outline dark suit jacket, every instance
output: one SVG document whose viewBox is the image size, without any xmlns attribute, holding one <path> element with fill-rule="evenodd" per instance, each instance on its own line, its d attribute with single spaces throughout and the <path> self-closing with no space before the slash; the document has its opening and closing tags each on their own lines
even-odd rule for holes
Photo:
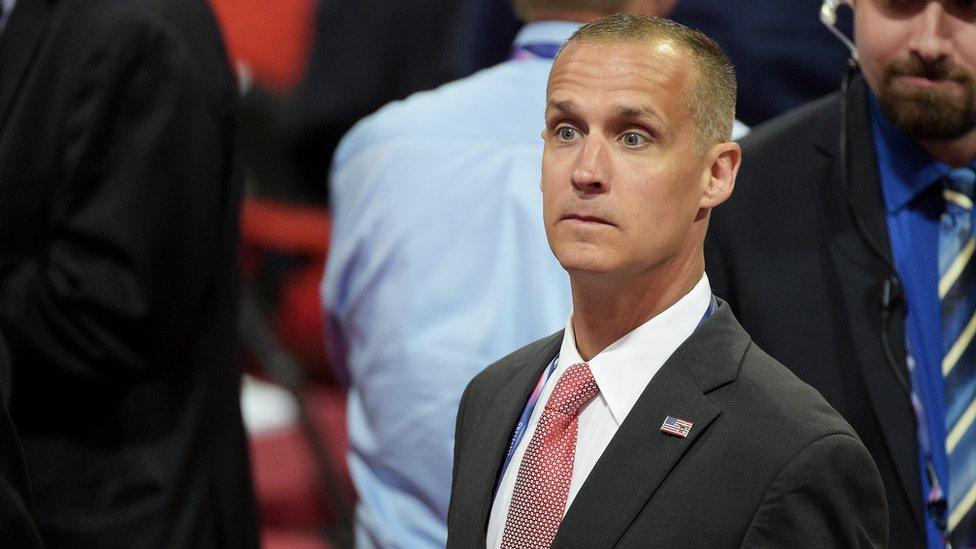
<svg viewBox="0 0 976 549">
<path fill-rule="evenodd" d="M 236 232 L 241 183 L 233 167 L 235 86 L 215 21 L 204 0 L 18 0 L 0 41 L 0 330 L 7 337 L 14 366 L 11 414 L 22 438 L 34 489 L 34 512 L 46 544 L 55 547 L 257 547 L 256 521 L 239 403 L 239 374 L 236 356 Z"/>
<path fill-rule="evenodd" d="M 867 109 L 864 81 L 858 78 L 852 82 L 847 103 L 850 187 L 840 172 L 839 149 L 841 99 L 838 93 L 803 107 L 754 130 L 743 142 L 743 162 L 731 200 L 713 211 L 706 246 L 707 271 L 715 293 L 728 301 L 757 343 L 817 390 L 849 421 L 875 459 L 887 492 L 892 547 L 922 547 L 924 541 L 915 421 L 908 392 L 898 380 L 899 375 L 886 360 L 882 344 L 882 296 L 884 280 L 894 275 L 883 201 Z M 904 352 L 904 308 L 892 310 L 887 337 L 901 377 L 907 379 Z M 869 239 L 873 240 L 880 253 L 873 251 Z"/>
<path fill-rule="evenodd" d="M 668 360 L 645 389 L 570 505 L 554 542 L 554 548 L 653 547 L 852 547 L 883 546 L 886 539 L 886 512 L 881 484 L 874 463 L 850 427 L 819 395 L 755 346 L 724 303 Z M 461 400 L 457 423 L 453 489 L 448 520 L 448 547 L 465 548 L 484 546 L 486 527 L 504 453 L 515 423 L 539 375 L 560 348 L 562 332 L 529 345 L 490 366 L 472 381 Z M 658 429 L 669 414 L 695 423 L 687 439 L 667 436 Z"/>
<path fill-rule="evenodd" d="M 40 535 L 30 513 L 30 484 L 20 439 L 7 411 L 7 402 L 6 395 L 9 391 L 4 388 L 10 385 L 0 385 L 0 424 L 0 546 L 30 549 L 43 547 Z M 0 372 L 10 372 L 10 360 L 2 334 L 0 334 Z"/>
</svg>

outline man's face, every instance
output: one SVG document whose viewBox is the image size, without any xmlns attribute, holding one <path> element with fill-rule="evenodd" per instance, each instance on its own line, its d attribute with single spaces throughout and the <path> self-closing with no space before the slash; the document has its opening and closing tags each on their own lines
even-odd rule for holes
<svg viewBox="0 0 976 549">
<path fill-rule="evenodd" d="M 703 186 L 707 186 L 708 170 L 695 150 L 695 127 L 686 104 L 696 70 L 687 55 L 667 41 L 652 43 L 573 43 L 558 58 L 550 75 L 542 172 L 544 217 L 549 243 L 560 263 L 571 273 L 618 273 L 636 277 L 684 256 L 701 244 L 692 227 L 700 213 Z"/>
<path fill-rule="evenodd" d="M 878 97 L 885 113 L 900 129 L 918 140 L 949 140 L 959 138 L 976 128 L 976 2 L 972 0 L 855 0 L 855 33 L 858 53 L 865 78 Z"/>
</svg>

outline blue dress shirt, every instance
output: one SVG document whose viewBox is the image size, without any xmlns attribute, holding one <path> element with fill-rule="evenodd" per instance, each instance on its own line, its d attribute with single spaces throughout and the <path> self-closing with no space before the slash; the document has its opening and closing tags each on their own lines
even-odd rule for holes
<svg viewBox="0 0 976 549">
<path fill-rule="evenodd" d="M 948 490 L 948 460 L 945 447 L 946 437 L 944 387 L 941 368 L 943 354 L 941 308 L 938 292 L 938 260 L 940 216 L 944 210 L 941 185 L 934 184 L 949 172 L 949 166 L 934 159 L 912 139 L 895 127 L 884 115 L 872 94 L 869 99 L 873 134 L 887 214 L 887 222 L 895 263 L 908 303 L 906 320 L 907 348 L 917 370 L 912 377 L 913 389 L 923 403 L 931 459 L 943 491 Z M 944 547 L 944 543 L 924 500 L 932 487 L 925 470 L 925 444 L 920 444 L 919 465 L 929 547 Z"/>
<path fill-rule="evenodd" d="M 334 212 L 332 238 L 322 292 L 330 324 L 333 358 L 349 375 L 350 468 L 359 496 L 356 533 L 358 547 L 445 547 L 455 420 L 461 392 L 472 377 L 489 364 L 527 343 L 561 329 L 568 315 L 571 302 L 568 277 L 550 252 L 543 225 L 540 183 L 546 85 L 551 59 L 530 58 L 509 61 L 439 88 L 391 104 L 357 124 L 342 141 L 334 158 L 330 193 Z M 524 26 L 514 45 L 562 43 L 578 25 L 543 21 Z"/>
</svg>

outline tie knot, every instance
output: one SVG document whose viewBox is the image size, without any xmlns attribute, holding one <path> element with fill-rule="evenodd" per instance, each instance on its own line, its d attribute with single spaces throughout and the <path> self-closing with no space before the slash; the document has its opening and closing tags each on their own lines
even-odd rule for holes
<svg viewBox="0 0 976 549">
<path fill-rule="evenodd" d="M 948 204 L 954 204 L 966 210 L 971 210 L 973 205 L 972 202 L 974 195 L 974 187 L 976 187 L 976 171 L 969 167 L 952 169 L 945 177 L 945 185 L 944 196 Z"/>
<path fill-rule="evenodd" d="M 598 394 L 599 390 L 588 364 L 583 362 L 571 366 L 559 379 L 546 404 L 545 409 L 556 411 L 566 415 L 575 417 L 581 408 Z"/>
</svg>

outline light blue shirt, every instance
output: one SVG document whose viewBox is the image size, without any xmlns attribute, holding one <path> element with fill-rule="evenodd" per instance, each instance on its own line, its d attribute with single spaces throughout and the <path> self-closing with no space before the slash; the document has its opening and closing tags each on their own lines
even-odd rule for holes
<svg viewBox="0 0 976 549">
<path fill-rule="evenodd" d="M 454 425 L 461 392 L 473 376 L 494 361 L 527 343 L 561 329 L 571 304 L 568 277 L 550 252 L 543 227 L 540 182 L 546 81 L 551 63 L 547 58 L 508 61 L 464 79 L 386 106 L 354 127 L 338 147 L 331 175 L 332 239 L 322 291 L 330 326 L 333 358 L 349 376 L 350 469 L 360 498 L 355 517 L 358 547 L 444 548 L 451 479 Z M 578 25 L 543 21 L 525 26 L 514 44 L 562 43 Z"/>
</svg>

